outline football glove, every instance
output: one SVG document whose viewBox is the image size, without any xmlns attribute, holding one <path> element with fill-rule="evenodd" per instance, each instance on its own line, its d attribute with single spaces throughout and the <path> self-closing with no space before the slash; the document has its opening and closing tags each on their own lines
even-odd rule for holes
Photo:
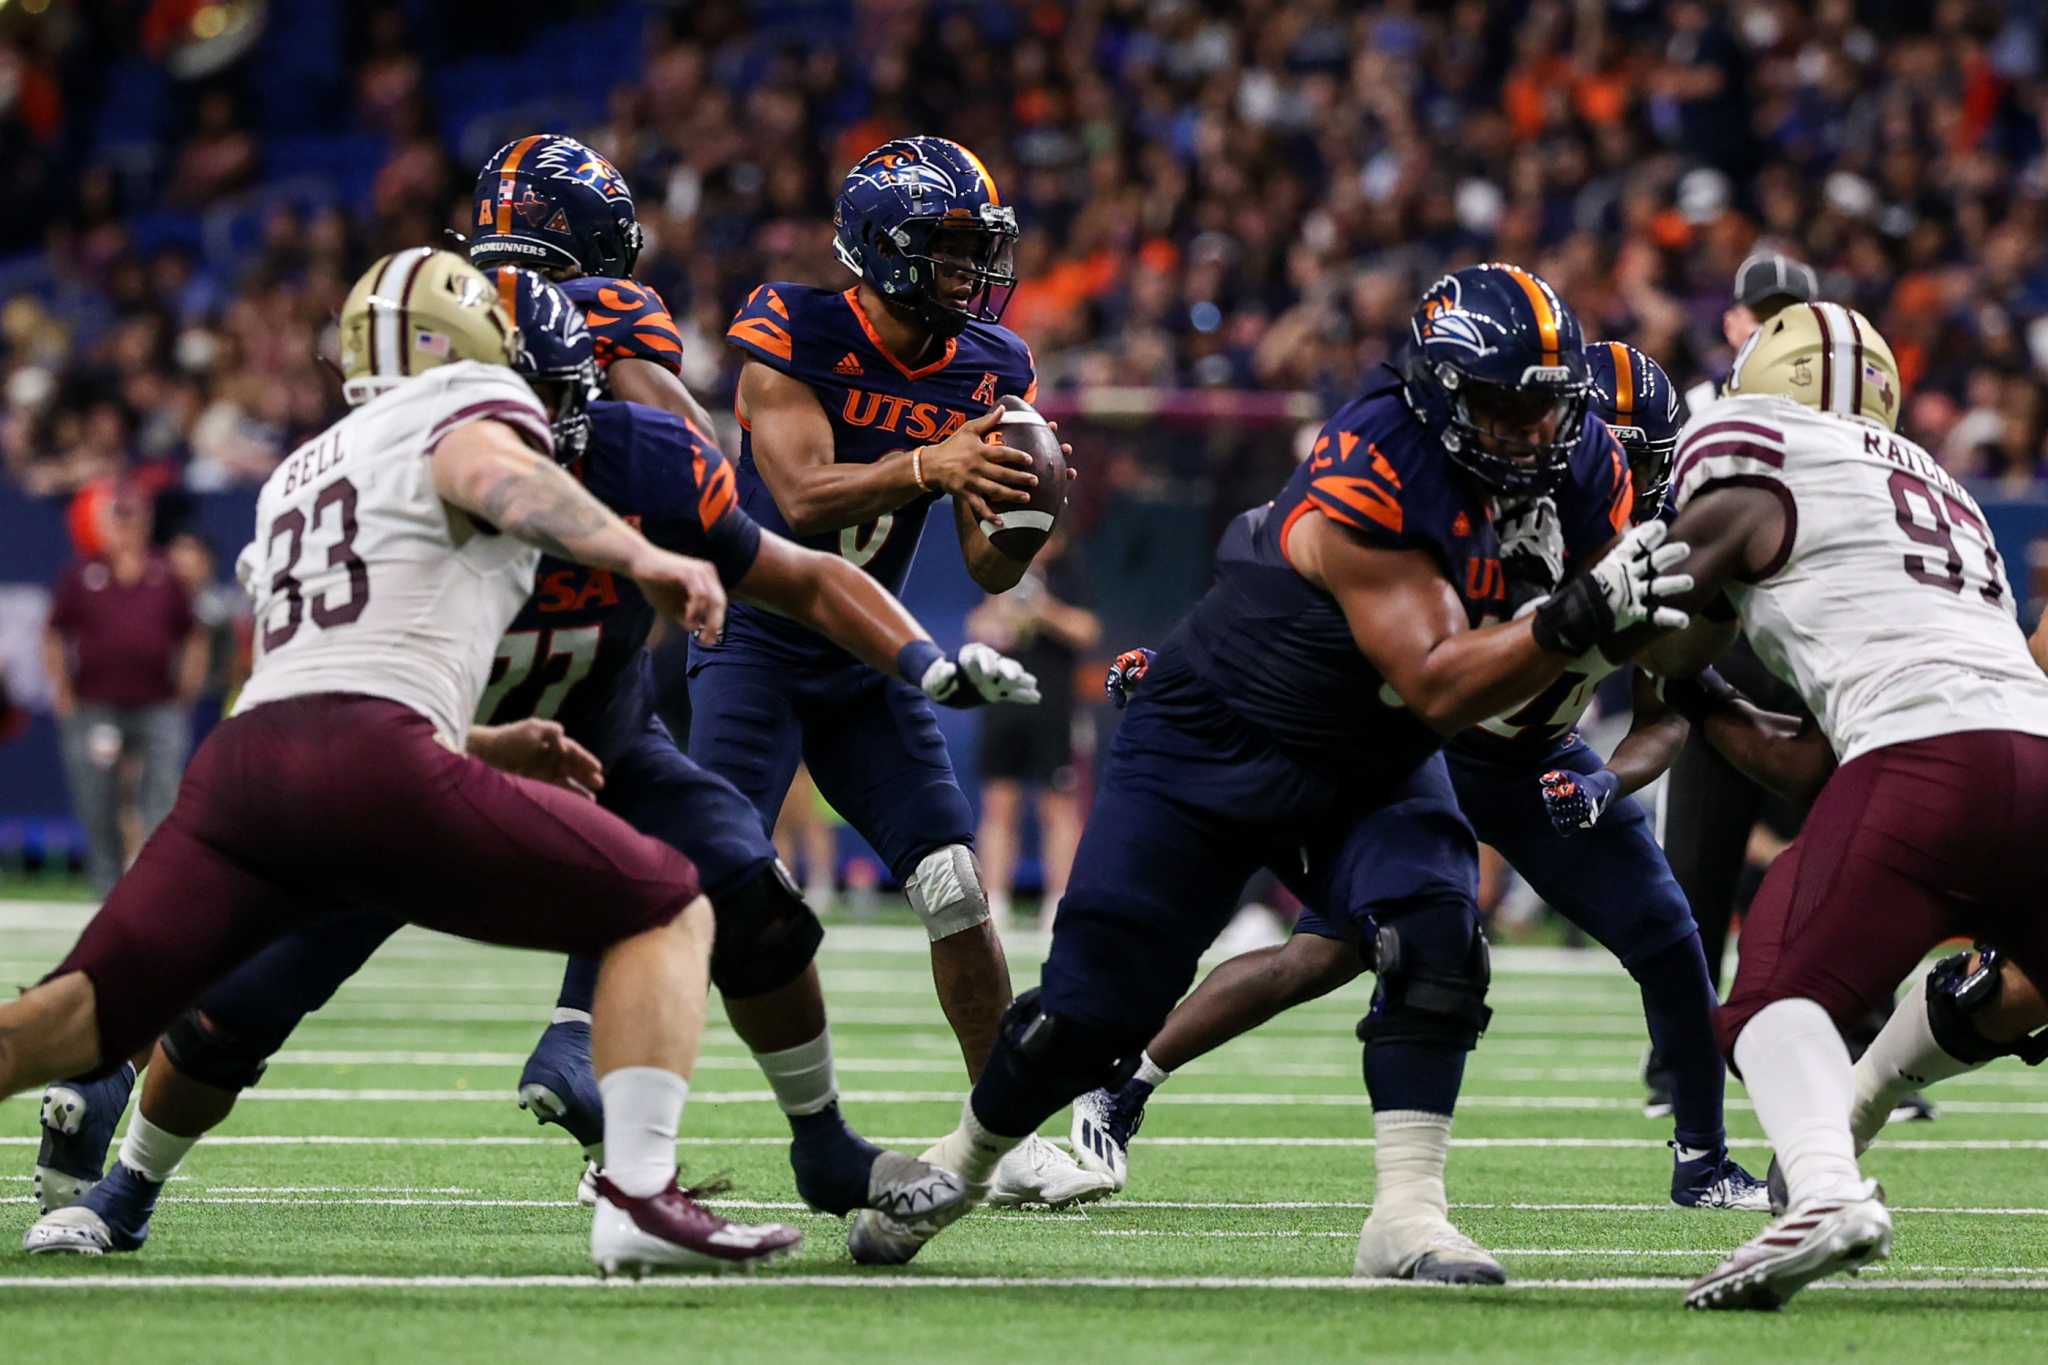
<svg viewBox="0 0 2048 1365">
<path fill-rule="evenodd" d="M 1554 501 L 1546 496 L 1506 503 L 1495 522 L 1500 544 L 1500 556 L 1506 580 L 1509 606 L 1517 611 L 1529 602 L 1555 592 L 1564 577 L 1564 542 L 1561 524 Z"/>
<path fill-rule="evenodd" d="M 1667 603 L 1695 586 L 1692 575 L 1669 573 L 1689 555 L 1687 542 L 1666 540 L 1670 528 L 1662 521 L 1653 520 L 1631 528 L 1598 563 L 1572 577 L 1534 611 L 1531 622 L 1536 641 L 1543 649 L 1575 658 L 1619 634 L 1645 622 L 1662 629 L 1682 629 L 1691 621 L 1688 613 Z"/>
<path fill-rule="evenodd" d="M 1145 676 L 1156 655 L 1154 650 L 1141 647 L 1121 653 L 1109 668 L 1105 681 L 1105 693 L 1116 709 L 1121 710 L 1126 707 L 1137 685 Z"/>
<path fill-rule="evenodd" d="M 1542 798 L 1555 832 L 1564 838 L 1580 830 L 1593 828 L 1619 792 L 1620 779 L 1611 771 L 1604 768 L 1588 775 L 1565 770 L 1550 770 L 1540 777 Z"/>
<path fill-rule="evenodd" d="M 966 708 L 988 703 L 1036 704 L 1041 698 L 1036 678 L 1018 662 L 979 642 L 965 644 L 955 656 L 934 658 L 922 672 L 918 686 L 932 700 L 951 707 Z"/>
</svg>

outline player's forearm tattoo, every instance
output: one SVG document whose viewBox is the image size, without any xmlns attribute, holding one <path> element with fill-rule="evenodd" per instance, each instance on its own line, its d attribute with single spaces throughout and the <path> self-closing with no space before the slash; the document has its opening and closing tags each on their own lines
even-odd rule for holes
<svg viewBox="0 0 2048 1365">
<path fill-rule="evenodd" d="M 481 492 L 478 513 L 500 530 L 555 557 L 618 571 L 626 570 L 626 538 L 632 533 L 558 466 L 537 462 L 525 468 L 500 475 Z"/>
</svg>

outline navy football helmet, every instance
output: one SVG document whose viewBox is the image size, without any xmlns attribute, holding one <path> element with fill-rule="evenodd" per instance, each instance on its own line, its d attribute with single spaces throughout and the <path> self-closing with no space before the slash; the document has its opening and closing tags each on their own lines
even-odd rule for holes
<svg viewBox="0 0 2048 1365">
<path fill-rule="evenodd" d="M 1413 316 L 1405 389 L 1411 409 L 1438 437 L 1449 457 L 1491 493 L 1516 495 L 1549 493 L 1562 481 L 1583 432 L 1588 390 L 1588 372 L 1580 323 L 1543 279 L 1512 264 L 1490 263 L 1456 270 L 1431 285 Z"/>
<path fill-rule="evenodd" d="M 629 277 L 644 242 L 629 186 L 614 164 L 574 138 L 556 134 L 533 134 L 504 145 L 487 162 L 475 181 L 470 260 L 481 269 L 511 265 L 553 273 Z"/>
<path fill-rule="evenodd" d="M 550 414 L 557 462 L 567 466 L 579 462 L 587 448 L 590 430 L 589 403 L 599 389 L 593 342 L 582 312 L 556 284 L 533 271 L 514 267 L 500 267 L 489 272 L 505 310 L 513 316 L 523 338 L 523 349 L 514 361 L 514 369 L 527 381 Z"/>
<path fill-rule="evenodd" d="M 932 135 L 891 140 L 865 155 L 845 176 L 835 210 L 835 253 L 842 264 L 938 336 L 955 337 L 971 322 L 998 323 L 1015 285 L 1014 248 L 1019 232 L 1015 209 L 1003 204 L 995 183 L 978 157 L 961 144 Z"/>
<path fill-rule="evenodd" d="M 1635 493 L 1635 516 L 1640 522 L 1658 514 L 1668 493 L 1679 432 L 1684 422 L 1684 408 L 1677 389 L 1660 365 L 1637 348 L 1618 341 L 1599 341 L 1587 346 L 1591 408 L 1611 429 L 1629 462 Z"/>
</svg>

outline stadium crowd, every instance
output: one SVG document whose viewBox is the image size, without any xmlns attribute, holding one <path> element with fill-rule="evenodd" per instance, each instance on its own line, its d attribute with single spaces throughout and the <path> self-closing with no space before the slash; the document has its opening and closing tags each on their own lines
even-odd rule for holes
<svg viewBox="0 0 2048 1365">
<path fill-rule="evenodd" d="M 1419 288 L 1447 265 L 1500 256 L 1529 262 L 1557 284 L 1596 335 L 1628 335 L 1690 383 L 1726 366 L 1719 321 L 1735 266 L 1761 236 L 1814 263 L 1828 295 L 1866 310 L 1895 342 L 1911 396 L 1905 426 L 1959 472 L 2020 485 L 2048 476 L 2048 259 L 2042 248 L 2048 188 L 2048 20 L 2026 0 L 1947 0 L 1925 7 L 1839 0 L 1531 0 L 1527 3 L 1301 0 L 1279 7 L 1212 0 L 854 4 L 812 32 L 756 22 L 773 5 L 726 2 L 645 8 L 644 65 L 577 134 L 610 153 L 634 184 L 651 240 L 639 273 L 664 293 L 689 342 L 687 377 L 718 408 L 736 368 L 718 336 L 743 291 L 763 278 L 837 279 L 825 224 L 839 176 L 859 151 L 901 131 L 941 130 L 982 151 L 1026 225 L 1011 323 L 1034 344 L 1047 389 L 1110 385 L 1305 389 L 1327 405 L 1386 355 Z M 121 163 L 99 153 L 86 115 L 105 46 L 173 62 L 149 21 L 191 5 L 135 2 L 0 15 L 0 143 L 32 192 L 16 195 L 0 232 L 42 266 L 0 309 L 4 464 L 19 487 L 56 494 L 123 470 L 200 490 L 259 480 L 287 449 L 334 417 L 340 395 L 314 356 L 356 267 L 376 253 L 459 228 L 473 166 L 436 111 L 436 64 L 459 36 L 401 2 L 347 7 L 352 106 L 340 114 L 380 157 L 362 201 L 268 207 L 250 251 L 138 242 L 130 223 L 153 209 L 203 214 L 257 188 L 267 158 L 248 85 L 251 59 L 177 87 L 178 135 Z"/>
</svg>

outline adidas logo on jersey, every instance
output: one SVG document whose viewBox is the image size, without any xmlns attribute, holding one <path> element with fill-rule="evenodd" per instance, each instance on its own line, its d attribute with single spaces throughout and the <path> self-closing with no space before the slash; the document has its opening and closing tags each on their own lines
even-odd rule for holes
<svg viewBox="0 0 2048 1365">
<path fill-rule="evenodd" d="M 1470 535 L 1472 530 L 1470 521 L 1465 511 L 1460 510 L 1456 515 L 1451 528 L 1451 536 L 1456 537 L 1465 537 Z"/>
<path fill-rule="evenodd" d="M 844 356 L 833 368 L 835 373 L 844 376 L 860 376 L 864 374 L 864 369 L 859 359 L 853 352 L 849 351 Z"/>
</svg>

